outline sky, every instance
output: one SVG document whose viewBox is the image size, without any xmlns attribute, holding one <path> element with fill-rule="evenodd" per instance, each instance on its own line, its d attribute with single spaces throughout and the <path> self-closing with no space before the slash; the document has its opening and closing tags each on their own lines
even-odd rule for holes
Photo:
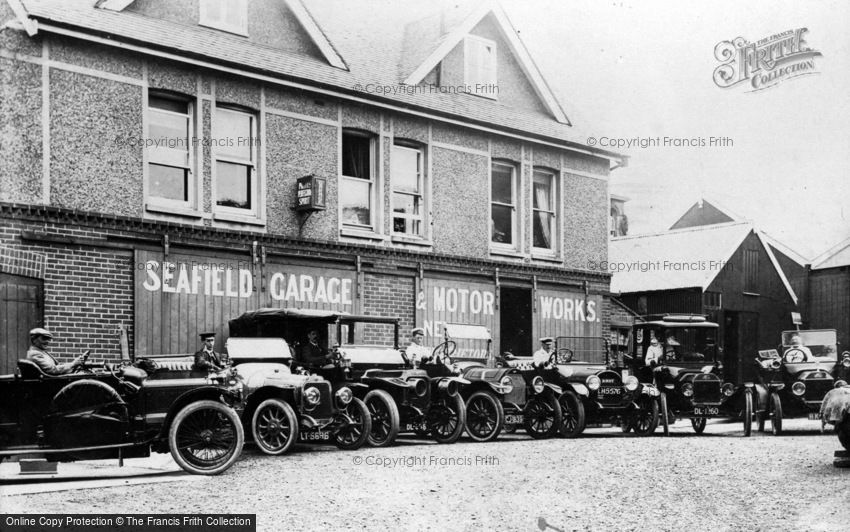
<svg viewBox="0 0 850 532">
<path fill-rule="evenodd" d="M 811 260 L 850 235 L 850 2 L 835 0 L 815 2 L 789 1 L 703 1 L 500 0 L 543 75 L 563 103 L 571 122 L 582 135 L 609 139 L 659 138 L 662 145 L 614 149 L 630 157 L 627 167 L 611 172 L 610 193 L 628 197 L 629 235 L 666 230 L 699 198 L 713 199 Z M 712 73 L 721 63 L 714 56 L 717 43 L 743 37 L 752 43 L 797 28 L 809 28 L 804 38 L 808 47 L 823 54 L 814 59 L 816 73 L 781 82 L 772 88 L 748 93 L 749 86 L 717 87 Z M 704 139 L 705 147 L 663 146 L 663 138 Z M 710 137 L 730 139 L 715 146 L 709 146 Z"/>
</svg>

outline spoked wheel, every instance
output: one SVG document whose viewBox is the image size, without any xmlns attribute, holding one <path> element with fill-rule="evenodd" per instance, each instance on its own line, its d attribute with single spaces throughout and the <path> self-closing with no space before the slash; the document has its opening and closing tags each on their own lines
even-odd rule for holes
<svg viewBox="0 0 850 532">
<path fill-rule="evenodd" d="M 746 390 L 744 394 L 744 407 L 743 416 L 744 432 L 744 436 L 747 437 L 751 436 L 752 428 L 753 406 L 753 401 L 752 394 L 750 390 Z"/>
<path fill-rule="evenodd" d="M 367 443 L 371 429 L 372 423 L 369 411 L 364 402 L 354 397 L 345 410 L 341 415 L 345 416 L 347 422 L 334 436 L 334 443 L 339 449 L 348 450 L 354 450 L 359 448 Z"/>
<path fill-rule="evenodd" d="M 252 434 L 255 442 L 261 451 L 270 455 L 277 455 L 282 454 L 289 450 L 298 439 L 299 428 L 295 413 L 289 404 L 279 399 L 272 398 L 264 401 L 257 407 L 252 419 Z"/>
<path fill-rule="evenodd" d="M 777 393 L 772 393 L 770 400 L 770 414 L 772 429 L 772 433 L 775 435 L 780 435 L 782 431 L 782 424 L 783 416 L 781 399 Z"/>
<path fill-rule="evenodd" d="M 659 411 L 658 402 L 653 398 L 647 395 L 642 395 L 637 402 L 638 408 L 633 416 L 631 425 L 637 435 L 645 436 L 653 433 L 658 426 L 659 418 Z"/>
<path fill-rule="evenodd" d="M 706 427 L 707 422 L 707 418 L 691 418 L 691 423 L 694 430 L 696 434 L 702 434 Z"/>
<path fill-rule="evenodd" d="M 370 413 L 372 424 L 369 436 L 369 444 L 375 447 L 382 447 L 390 445 L 395 442 L 400 429 L 400 417 L 397 406 L 391 395 L 383 390 L 372 390 L 366 394 L 364 401 Z"/>
<path fill-rule="evenodd" d="M 845 420 L 835 426 L 839 441 L 846 451 L 850 451 L 850 419 L 845 419 Z"/>
<path fill-rule="evenodd" d="M 478 442 L 490 441 L 498 437 L 504 423 L 504 410 L 498 399 L 491 393 L 487 391 L 478 391 L 470 395 L 466 402 L 466 413 L 467 417 L 466 430 L 470 437 Z"/>
<path fill-rule="evenodd" d="M 428 421 L 428 426 L 431 428 L 430 433 L 436 442 L 441 443 L 454 443 L 462 434 L 465 427 L 466 419 L 466 408 L 462 397 L 458 394 L 436 405 L 432 405 L 427 415 Z"/>
<path fill-rule="evenodd" d="M 562 415 L 561 425 L 559 431 L 562 437 L 572 438 L 576 437 L 584 431 L 586 424 L 585 410 L 581 399 L 573 392 L 567 391 L 562 394 L 558 400 Z"/>
<path fill-rule="evenodd" d="M 669 436 L 669 414 L 666 393 L 661 392 L 659 400 L 660 404 L 660 411 L 661 421 L 663 428 L 663 432 L 664 436 Z"/>
<path fill-rule="evenodd" d="M 232 408 L 213 400 L 202 400 L 190 404 L 178 412 L 173 421 L 169 430 L 168 440 L 170 451 L 177 464 L 187 472 L 195 474 L 212 475 L 220 473 L 229 468 L 240 455 L 244 442 L 243 428 L 238 416 Z"/>
<path fill-rule="evenodd" d="M 535 395 L 526 405 L 524 412 L 524 429 L 533 439 L 543 439 L 550 438 L 557 434 L 562 424 L 562 412 L 557 398 L 551 394 L 544 395 Z"/>
</svg>

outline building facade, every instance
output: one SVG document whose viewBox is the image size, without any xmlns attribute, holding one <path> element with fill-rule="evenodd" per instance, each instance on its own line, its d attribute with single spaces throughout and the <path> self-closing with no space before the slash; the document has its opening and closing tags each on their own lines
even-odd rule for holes
<svg viewBox="0 0 850 532">
<path fill-rule="evenodd" d="M 0 4 L 0 56 L 2 136 L 0 155 L 0 307 L 4 329 L 2 372 L 10 372 L 25 351 L 27 329 L 44 324 L 56 334 L 56 353 L 67 357 L 89 348 L 97 359 L 194 351 L 198 332 L 216 331 L 221 349 L 230 319 L 259 306 L 317 308 L 400 317 L 403 330 L 422 325 L 432 346 L 441 340 L 441 323 L 477 323 L 491 328 L 495 350 L 529 353 L 541 335 L 601 335 L 608 330 L 609 276 L 589 266 L 607 258 L 609 170 L 625 162 L 622 156 L 585 146 L 498 5 L 455 4 L 443 11 L 413 3 L 264 1 L 244 2 L 157 0 L 80 2 L 2 0 Z M 483 357 L 482 347 L 468 345 L 463 356 Z"/>
</svg>

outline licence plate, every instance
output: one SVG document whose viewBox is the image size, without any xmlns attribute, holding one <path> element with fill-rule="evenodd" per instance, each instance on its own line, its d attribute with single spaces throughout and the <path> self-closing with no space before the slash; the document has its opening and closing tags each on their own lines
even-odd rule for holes
<svg viewBox="0 0 850 532">
<path fill-rule="evenodd" d="M 820 414 L 816 412 L 809 412 L 808 415 L 808 419 L 811 420 L 820 420 Z"/>
<path fill-rule="evenodd" d="M 719 415 L 719 407 L 713 406 L 694 406 L 693 416 L 697 417 L 714 416 Z"/>
<path fill-rule="evenodd" d="M 622 389 L 618 387 L 600 387 L 598 390 L 598 395 L 603 396 L 603 395 L 610 396 L 617 396 L 622 394 Z"/>
<path fill-rule="evenodd" d="M 523 424 L 524 420 L 524 416 L 521 414 L 510 414 L 505 416 L 505 423 L 512 425 L 519 425 Z"/>
<path fill-rule="evenodd" d="M 327 441 L 331 440 L 333 434 L 329 431 L 304 431 L 299 434 L 299 441 L 304 442 Z"/>
<path fill-rule="evenodd" d="M 427 426 L 423 423 L 407 423 L 404 427 L 404 431 L 409 432 L 422 431 L 426 431 L 428 430 Z"/>
</svg>

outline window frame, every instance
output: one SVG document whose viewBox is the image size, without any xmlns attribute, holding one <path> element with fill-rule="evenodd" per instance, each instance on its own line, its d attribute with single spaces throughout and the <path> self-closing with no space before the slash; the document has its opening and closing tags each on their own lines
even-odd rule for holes
<svg viewBox="0 0 850 532">
<path fill-rule="evenodd" d="M 485 86 L 489 85 L 498 86 L 498 49 L 495 41 L 475 35 L 467 35 L 464 39 L 464 56 L 463 61 L 464 67 L 464 83 L 467 93 L 473 95 L 494 100 L 498 99 L 498 90 L 482 91 L 475 91 L 474 88 L 477 85 Z M 491 71 L 492 69 L 491 79 L 472 79 L 474 74 L 480 75 L 484 73 L 484 67 L 477 64 L 477 68 L 473 68 L 473 62 L 478 58 L 478 54 L 473 55 L 473 50 L 481 46 L 489 46 L 493 49 Z"/>
<path fill-rule="evenodd" d="M 392 145 L 391 158 L 395 156 L 396 149 L 401 149 L 414 151 L 419 154 L 418 183 L 419 193 L 413 193 L 397 190 L 395 186 L 397 176 L 390 174 L 390 234 L 395 237 L 425 240 L 428 236 L 428 196 L 427 155 L 426 146 L 418 143 L 395 139 Z M 396 194 L 409 196 L 420 197 L 420 214 L 418 215 L 396 213 L 394 209 Z M 395 231 L 395 218 L 411 219 L 420 221 L 420 228 L 418 233 L 399 232 Z M 392 170 L 392 158 L 389 166 Z"/>
<path fill-rule="evenodd" d="M 340 227 L 347 230 L 381 233 L 380 223 L 381 187 L 379 182 L 378 161 L 378 136 L 370 132 L 357 129 L 343 128 L 340 137 L 341 142 L 340 147 L 341 157 L 344 157 L 344 145 L 346 135 L 369 139 L 369 185 L 370 189 L 369 196 L 370 203 L 369 208 L 369 225 L 346 222 L 343 216 L 344 205 L 341 199 L 339 203 L 339 213 Z M 364 182 L 364 179 L 345 175 L 343 171 L 344 165 L 341 158 L 339 166 L 340 198 L 344 189 L 343 185 L 347 182 Z"/>
<path fill-rule="evenodd" d="M 248 36 L 248 4 L 247 0 L 200 0 L 199 5 L 199 25 L 243 36 Z M 240 21 L 234 23 L 221 19 L 214 19 L 210 18 L 209 5 L 214 2 L 220 3 L 219 9 L 221 13 L 226 13 L 225 5 L 238 3 L 237 7 L 242 16 Z"/>
<path fill-rule="evenodd" d="M 505 160 L 491 160 L 490 177 L 490 238 L 489 243 L 492 250 L 518 252 L 521 248 L 521 244 L 522 232 L 520 228 L 522 218 L 520 209 L 521 199 L 520 173 L 518 167 L 515 163 Z M 506 204 L 494 201 L 492 192 L 493 182 L 493 170 L 495 166 L 499 166 L 511 169 L 512 204 Z M 512 211 L 511 230 L 511 243 L 494 242 L 493 237 L 494 230 L 493 207 L 497 205 L 504 207 L 511 207 Z"/>
<path fill-rule="evenodd" d="M 560 216 L 560 195 L 558 183 L 559 172 L 543 167 L 533 167 L 532 172 L 530 205 L 531 203 L 531 247 L 533 255 L 539 255 L 549 257 L 557 256 L 560 249 L 560 233 L 559 228 Z M 539 247 L 535 246 L 534 229 L 535 219 L 538 212 L 546 212 L 551 215 L 550 224 L 550 235 L 551 247 L 547 248 Z M 538 174 L 548 176 L 550 187 L 549 195 L 551 204 L 550 209 L 540 209 L 534 206 L 534 186 Z"/>
<path fill-rule="evenodd" d="M 199 188 L 197 181 L 197 150 L 194 142 L 196 123 L 196 109 L 195 98 L 171 92 L 154 90 L 149 89 L 146 94 L 145 115 L 145 139 L 151 139 L 152 113 L 158 113 L 187 118 L 186 138 L 188 143 L 187 152 L 187 163 L 185 167 L 163 162 L 154 161 L 155 146 L 150 145 L 144 146 L 144 165 L 143 176 L 145 187 L 145 204 L 146 210 L 171 212 L 196 211 L 198 207 L 197 195 Z M 174 168 L 183 168 L 187 172 L 185 176 L 185 200 L 176 200 L 153 195 L 150 168 L 152 164 Z M 165 109 L 151 107 L 151 98 L 158 98 L 186 103 L 187 109 L 186 115 Z"/>
<path fill-rule="evenodd" d="M 212 136 L 211 149 L 211 205 L 214 215 L 223 215 L 227 217 L 236 217 L 235 221 L 262 219 L 261 201 L 263 191 L 261 190 L 259 160 L 260 151 L 259 140 L 259 113 L 248 108 L 222 103 L 215 103 L 211 127 Z M 251 162 L 250 166 L 243 160 L 232 157 L 218 155 L 219 141 L 216 128 L 219 112 L 222 111 L 240 113 L 251 118 L 250 134 L 251 142 Z M 250 181 L 249 179 L 251 208 L 246 209 L 235 207 L 218 205 L 218 173 L 217 166 L 220 161 L 225 163 L 242 165 L 250 168 Z"/>
</svg>

